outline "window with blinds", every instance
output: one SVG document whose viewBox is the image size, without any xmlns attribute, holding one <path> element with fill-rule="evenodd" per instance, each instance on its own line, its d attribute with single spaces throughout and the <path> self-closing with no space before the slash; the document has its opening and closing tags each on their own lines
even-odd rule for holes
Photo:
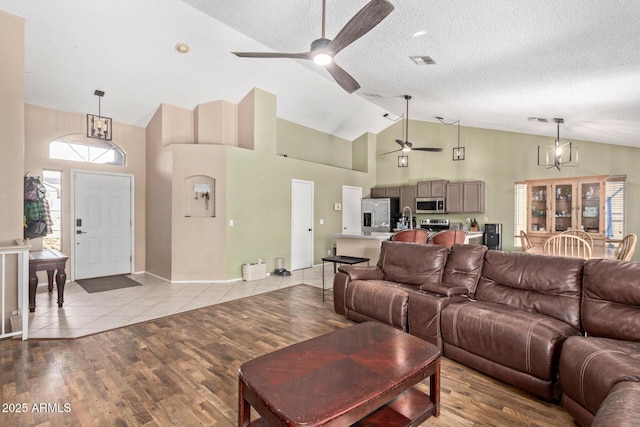
<svg viewBox="0 0 640 427">
<path fill-rule="evenodd" d="M 516 181 L 514 189 L 514 247 L 521 247 L 520 232 L 521 230 L 526 232 L 527 212 L 527 183 L 517 182 Z"/>
<path fill-rule="evenodd" d="M 605 237 L 614 240 L 621 240 L 626 234 L 626 176 L 609 176 L 606 182 L 605 221 Z"/>
</svg>

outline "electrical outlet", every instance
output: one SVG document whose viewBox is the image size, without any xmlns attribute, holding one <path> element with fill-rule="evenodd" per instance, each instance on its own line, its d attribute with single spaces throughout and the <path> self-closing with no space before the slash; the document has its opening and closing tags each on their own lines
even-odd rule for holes
<svg viewBox="0 0 640 427">
<path fill-rule="evenodd" d="M 327 255 L 331 256 L 329 255 L 331 255 L 331 250 L 327 250 Z"/>
<path fill-rule="evenodd" d="M 323 225 L 324 224 L 324 220 L 322 219 L 320 219 L 319 222 L 320 225 Z"/>
<path fill-rule="evenodd" d="M 489 217 L 485 216 L 484 217 L 484 222 L 485 222 L 489 221 Z"/>
</svg>

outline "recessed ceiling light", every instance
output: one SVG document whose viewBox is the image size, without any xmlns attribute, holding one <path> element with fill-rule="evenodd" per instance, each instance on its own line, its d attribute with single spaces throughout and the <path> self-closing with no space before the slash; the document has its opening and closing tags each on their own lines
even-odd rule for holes
<svg viewBox="0 0 640 427">
<path fill-rule="evenodd" d="M 184 43 L 179 43 L 175 45 L 175 49 L 180 53 L 185 54 L 189 52 L 190 51 L 190 47 L 188 44 Z"/>
<path fill-rule="evenodd" d="M 421 30 L 422 31 L 418 31 L 411 36 L 413 37 L 419 37 L 424 35 L 428 32 L 427 31 Z"/>
<path fill-rule="evenodd" d="M 411 60 L 418 65 L 435 65 L 436 63 L 430 56 L 426 56 L 422 55 L 424 56 L 410 56 Z"/>
</svg>

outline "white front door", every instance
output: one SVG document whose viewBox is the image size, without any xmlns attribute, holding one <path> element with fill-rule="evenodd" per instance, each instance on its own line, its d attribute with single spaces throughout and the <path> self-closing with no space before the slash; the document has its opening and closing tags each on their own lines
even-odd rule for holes
<svg viewBox="0 0 640 427">
<path fill-rule="evenodd" d="M 355 232 L 361 232 L 361 209 L 362 187 L 342 186 L 342 228 L 344 233 Z"/>
<path fill-rule="evenodd" d="M 72 175 L 73 185 L 72 225 L 73 255 L 73 279 L 79 279 L 132 273 L 132 235 L 133 227 L 132 208 L 133 176 L 129 175 L 73 171 Z"/>
<path fill-rule="evenodd" d="M 312 267 L 313 263 L 313 250 L 314 240 L 313 229 L 314 183 L 309 181 L 294 180 L 292 182 L 291 204 L 292 208 L 291 215 L 291 269 L 294 270 Z"/>
</svg>

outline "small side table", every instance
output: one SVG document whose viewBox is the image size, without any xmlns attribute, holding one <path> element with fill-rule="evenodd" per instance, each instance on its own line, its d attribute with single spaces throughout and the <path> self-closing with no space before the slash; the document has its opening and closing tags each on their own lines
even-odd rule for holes
<svg viewBox="0 0 640 427">
<path fill-rule="evenodd" d="M 57 303 L 59 308 L 63 306 L 64 298 L 64 290 L 66 279 L 65 267 L 68 257 L 56 250 L 51 249 L 47 250 L 35 251 L 29 253 L 29 311 L 34 312 L 36 307 L 35 298 L 38 281 L 36 272 L 46 270 L 48 278 L 48 292 L 52 294 L 53 288 L 53 283 L 54 273 L 57 269 L 55 275 L 58 297 Z"/>
<path fill-rule="evenodd" d="M 322 258 L 323 263 L 322 266 L 322 296 L 324 302 L 325 281 L 324 262 L 330 262 L 334 263 L 334 272 L 335 270 L 335 264 L 345 264 L 352 265 L 365 262 L 369 265 L 370 258 L 365 258 L 349 256 L 331 256 Z"/>
</svg>

